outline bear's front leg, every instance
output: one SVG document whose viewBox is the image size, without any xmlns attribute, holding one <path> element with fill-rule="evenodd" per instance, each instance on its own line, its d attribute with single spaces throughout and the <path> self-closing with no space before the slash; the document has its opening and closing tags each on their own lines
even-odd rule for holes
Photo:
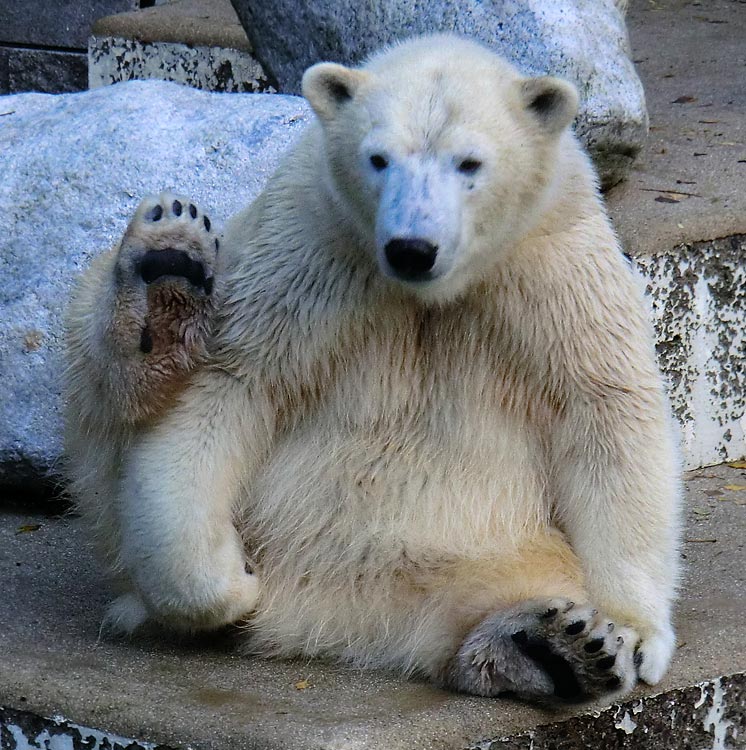
<svg viewBox="0 0 746 750">
<path fill-rule="evenodd" d="M 630 386 L 623 391 L 611 388 L 599 399 L 577 404 L 567 410 L 563 426 L 555 436 L 554 463 L 559 518 L 584 569 L 591 601 L 619 623 L 632 626 L 641 638 L 635 657 L 640 679 L 654 685 L 663 677 L 675 649 L 675 637 L 671 620 L 679 569 L 680 499 L 679 469 L 672 434 L 659 382 L 647 387 Z"/>
<path fill-rule="evenodd" d="M 137 593 L 124 595 L 111 607 L 107 621 L 112 628 L 130 631 L 150 617 L 169 628 L 181 631 L 209 630 L 240 620 L 254 609 L 260 585 L 247 564 L 244 547 L 234 524 L 237 501 L 248 480 L 253 458 L 262 455 L 262 445 L 268 438 L 265 415 L 254 398 L 250 399 L 246 385 L 219 371 L 207 369 L 199 373 L 178 404 L 155 427 L 141 435 L 125 457 L 117 506 L 122 536 L 121 561 Z"/>
<path fill-rule="evenodd" d="M 128 582 L 122 579 L 120 562 L 121 530 L 114 503 L 123 454 L 135 434 L 170 408 L 197 368 L 201 365 L 215 306 L 213 289 L 218 243 L 214 228 L 205 214 L 186 198 L 165 193 L 143 199 L 118 246 L 96 257 L 76 285 L 66 314 L 65 427 L 66 468 L 78 509 L 87 524 L 108 570 L 126 591 Z M 142 606 L 122 606 L 121 622 L 142 620 Z"/>
</svg>

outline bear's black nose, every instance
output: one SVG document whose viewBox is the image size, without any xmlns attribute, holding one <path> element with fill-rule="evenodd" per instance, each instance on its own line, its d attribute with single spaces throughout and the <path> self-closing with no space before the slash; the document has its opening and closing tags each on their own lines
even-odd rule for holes
<svg viewBox="0 0 746 750">
<path fill-rule="evenodd" d="M 438 247 L 425 240 L 416 238 L 412 239 L 406 238 L 396 238 L 389 241 L 385 247 L 386 258 L 392 269 L 401 277 L 408 280 L 416 280 L 431 270 L 435 263 Z"/>
</svg>

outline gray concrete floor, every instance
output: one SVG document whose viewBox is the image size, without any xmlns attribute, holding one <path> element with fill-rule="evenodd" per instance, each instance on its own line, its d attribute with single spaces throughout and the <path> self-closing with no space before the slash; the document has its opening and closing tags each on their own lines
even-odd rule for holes
<svg viewBox="0 0 746 750">
<path fill-rule="evenodd" d="M 3 584 L 0 600 L 0 704 L 44 716 L 61 715 L 77 723 L 134 738 L 198 748 L 355 748 L 366 749 L 467 748 L 487 739 L 513 736 L 531 728 L 588 713 L 588 706 L 552 715 L 508 700 L 490 700 L 450 694 L 416 682 L 406 682 L 386 673 L 360 672 L 313 662 L 267 662 L 241 656 L 237 642 L 229 636 L 179 644 L 172 641 L 120 642 L 99 638 L 98 626 L 108 594 L 88 550 L 78 520 L 8 512 L 0 516 L 0 566 Z M 677 617 L 679 646 L 670 673 L 657 689 L 641 688 L 627 704 L 634 706 L 638 699 L 746 671 L 746 489 L 727 489 L 746 485 L 746 471 L 722 466 L 693 472 L 687 480 L 688 516 L 683 553 L 686 570 Z M 650 711 L 633 716 L 639 726 L 661 720 Z"/>
</svg>

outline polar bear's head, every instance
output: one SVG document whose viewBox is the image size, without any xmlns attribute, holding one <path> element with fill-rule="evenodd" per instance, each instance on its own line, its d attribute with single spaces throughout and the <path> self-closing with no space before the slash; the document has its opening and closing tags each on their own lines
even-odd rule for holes
<svg viewBox="0 0 746 750">
<path fill-rule="evenodd" d="M 525 78 L 500 58 L 478 44 L 449 35 L 435 35 L 403 43 L 374 56 L 363 68 L 354 69 L 327 62 L 310 67 L 303 78 L 303 92 L 320 120 L 323 129 L 329 185 L 367 238 L 381 271 L 426 298 L 446 299 L 462 292 L 503 256 L 539 219 L 547 198 L 556 185 L 558 146 L 577 110 L 577 94 L 571 85 L 553 77 Z"/>
</svg>

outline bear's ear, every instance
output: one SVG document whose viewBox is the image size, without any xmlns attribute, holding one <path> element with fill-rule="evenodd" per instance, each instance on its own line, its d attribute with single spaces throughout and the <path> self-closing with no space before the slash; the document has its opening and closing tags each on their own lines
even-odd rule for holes
<svg viewBox="0 0 746 750">
<path fill-rule="evenodd" d="M 302 93 L 318 116 L 325 121 L 333 119 L 342 105 L 353 99 L 358 89 L 370 75 L 364 71 L 350 68 L 334 63 L 319 63 L 306 70 L 302 80 Z"/>
<path fill-rule="evenodd" d="M 539 123 L 546 132 L 557 134 L 566 128 L 576 116 L 578 108 L 578 93 L 573 85 L 563 80 L 548 76 L 525 79 L 520 82 L 520 92 L 525 107 L 529 114 Z"/>
</svg>

